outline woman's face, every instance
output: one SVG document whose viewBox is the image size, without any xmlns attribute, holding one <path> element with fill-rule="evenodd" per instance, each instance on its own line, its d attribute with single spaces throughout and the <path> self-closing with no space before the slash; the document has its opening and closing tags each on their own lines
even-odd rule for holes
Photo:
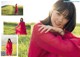
<svg viewBox="0 0 80 57">
<path fill-rule="evenodd" d="M 8 42 L 11 42 L 11 40 L 8 40 Z"/>
<path fill-rule="evenodd" d="M 64 11 L 62 14 L 56 10 L 53 10 L 51 17 L 51 22 L 53 26 L 60 28 L 64 28 L 65 25 L 68 21 L 69 20 L 64 17 L 67 16 L 68 12 L 67 14 L 67 11 Z"/>
<path fill-rule="evenodd" d="M 20 21 L 23 22 L 23 19 L 21 17 Z"/>
</svg>

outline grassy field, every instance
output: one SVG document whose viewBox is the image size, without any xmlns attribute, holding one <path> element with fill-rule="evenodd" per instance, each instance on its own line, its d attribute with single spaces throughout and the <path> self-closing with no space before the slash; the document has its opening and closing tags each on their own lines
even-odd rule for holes
<svg viewBox="0 0 80 57">
<path fill-rule="evenodd" d="M 28 50 L 30 41 L 31 33 L 31 25 L 35 25 L 33 23 L 31 24 L 26 24 L 28 34 L 26 35 L 19 35 L 18 42 L 18 56 L 21 57 L 28 57 L 27 54 L 28 54 Z M 9 23 L 11 22 L 8 23 L 4 22 L 4 34 L 10 34 L 8 35 L 13 34 L 15 34 L 15 26 L 18 24 L 16 23 Z M 78 36 L 80 36 L 80 24 L 77 24 L 77 25 L 73 32 L 72 33 Z"/>
<path fill-rule="evenodd" d="M 17 45 L 15 44 L 13 44 L 13 47 L 12 56 L 16 56 L 17 54 Z M 6 46 L 1 46 L 1 51 L 5 51 L 6 53 Z"/>
<path fill-rule="evenodd" d="M 13 5 L 4 5 L 6 6 L 2 6 L 1 9 L 1 14 L 4 15 L 16 15 L 14 14 L 15 8 Z M 23 6 L 18 6 L 18 15 L 23 15 Z"/>
</svg>

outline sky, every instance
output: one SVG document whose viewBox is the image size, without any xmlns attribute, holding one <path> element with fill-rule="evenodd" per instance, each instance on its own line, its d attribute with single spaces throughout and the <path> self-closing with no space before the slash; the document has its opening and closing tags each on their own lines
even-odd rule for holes
<svg viewBox="0 0 80 57">
<path fill-rule="evenodd" d="M 3 1 L 1 2 L 1 6 L 8 4 L 11 5 L 15 5 L 17 3 L 19 5 L 23 5 L 23 10 L 24 10 L 23 12 L 23 16 L 3 16 L 5 17 L 2 16 L 3 21 L 10 22 L 19 22 L 20 18 L 23 17 L 24 21 L 27 23 L 36 22 L 36 23 L 40 21 L 41 20 L 45 19 L 47 17 L 50 10 L 52 6 L 56 1 L 57 0 L 30 0 L 22 1 L 24 0 L 19 0 L 17 1 Z M 79 20 L 80 22 L 80 16 L 78 15 L 80 15 L 79 11 L 80 13 L 80 4 L 79 0 L 76 0 L 76 3 L 75 0 L 72 0 L 76 7 L 77 11 L 76 10 L 77 14 L 77 23 L 80 23 Z M 14 20 L 13 21 L 13 19 L 14 19 Z"/>
<path fill-rule="evenodd" d="M 12 43 L 13 43 L 17 44 L 18 42 L 17 43 L 18 37 L 17 35 L 2 35 L 1 41 L 2 45 L 6 44 L 9 38 L 11 39 Z"/>
</svg>

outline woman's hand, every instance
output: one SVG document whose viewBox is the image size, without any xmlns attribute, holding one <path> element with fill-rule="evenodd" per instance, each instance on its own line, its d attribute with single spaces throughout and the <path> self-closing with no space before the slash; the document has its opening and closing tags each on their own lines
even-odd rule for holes
<svg viewBox="0 0 80 57">
<path fill-rule="evenodd" d="M 63 29 L 57 27 L 53 27 L 49 25 L 39 25 L 39 27 L 40 27 L 38 31 L 40 31 L 40 33 L 44 33 L 42 32 L 46 33 L 50 31 L 51 32 L 56 32 L 62 35 L 64 35 L 64 33 Z"/>
</svg>

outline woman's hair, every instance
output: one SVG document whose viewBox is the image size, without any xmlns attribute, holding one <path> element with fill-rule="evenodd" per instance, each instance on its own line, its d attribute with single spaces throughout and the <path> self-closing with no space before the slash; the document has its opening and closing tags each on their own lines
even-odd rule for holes
<svg viewBox="0 0 80 57">
<path fill-rule="evenodd" d="M 8 42 L 11 42 L 11 39 L 9 37 Z"/>
<path fill-rule="evenodd" d="M 23 22 L 23 18 L 20 18 L 20 22 Z"/>
<path fill-rule="evenodd" d="M 58 1 L 53 5 L 52 11 L 49 12 L 49 16 L 44 20 L 41 21 L 41 23 L 43 23 L 44 25 L 51 25 L 52 26 L 52 23 L 51 23 L 51 15 L 54 8 L 56 10 L 62 14 L 66 10 L 68 11 L 68 15 L 66 17 L 69 20 L 68 23 L 64 27 L 65 30 L 72 32 L 74 29 L 76 24 L 76 10 L 74 4 L 73 3 L 68 1 L 68 0 L 63 1 L 63 0 L 60 0 Z M 68 1 L 68 2 L 67 2 Z"/>
</svg>

